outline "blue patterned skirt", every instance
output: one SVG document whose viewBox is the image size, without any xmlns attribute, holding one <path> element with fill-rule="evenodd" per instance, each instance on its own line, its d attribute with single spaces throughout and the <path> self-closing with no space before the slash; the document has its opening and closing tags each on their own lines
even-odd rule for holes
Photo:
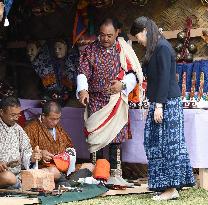
<svg viewBox="0 0 208 205">
<path fill-rule="evenodd" d="M 154 109 L 155 103 L 151 103 L 145 126 L 144 139 L 144 145 L 148 161 L 148 181 L 149 189 L 153 191 L 163 191 L 168 188 L 181 188 L 185 186 L 191 186 L 195 185 L 195 180 L 193 174 L 192 169 L 186 147 L 184 133 L 184 120 L 182 102 L 180 97 L 178 98 L 173 98 L 169 100 L 164 104 L 163 113 L 163 123 L 154 123 Z"/>
</svg>

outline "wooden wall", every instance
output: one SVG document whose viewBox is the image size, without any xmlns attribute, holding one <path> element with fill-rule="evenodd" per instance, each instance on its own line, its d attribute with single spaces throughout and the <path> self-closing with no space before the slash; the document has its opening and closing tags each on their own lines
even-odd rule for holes
<svg viewBox="0 0 208 205">
<path fill-rule="evenodd" d="M 104 16 L 110 15 L 114 15 L 121 20 L 124 24 L 124 31 L 128 33 L 132 23 L 134 19 L 140 16 L 147 16 L 151 18 L 156 22 L 159 27 L 163 28 L 163 30 L 172 30 L 183 29 L 187 17 L 193 16 L 194 21 L 193 22 L 193 28 L 197 28 L 202 27 L 208 29 L 208 6 L 203 6 L 200 0 L 178 0 L 172 4 L 165 0 L 159 0 L 155 1 L 151 0 L 148 1 L 147 5 L 140 7 L 136 5 L 132 4 L 130 0 L 116 0 L 111 8 L 102 9 L 98 9 L 96 13 L 96 19 L 99 19 Z M 191 42 L 196 43 L 198 48 L 198 52 L 195 56 L 208 56 L 208 49 L 206 45 L 200 37 L 191 39 Z M 137 51 L 139 57 L 141 52 L 141 47 L 136 46 L 135 48 Z M 176 41 L 171 39 L 171 41 L 175 46 Z"/>
</svg>

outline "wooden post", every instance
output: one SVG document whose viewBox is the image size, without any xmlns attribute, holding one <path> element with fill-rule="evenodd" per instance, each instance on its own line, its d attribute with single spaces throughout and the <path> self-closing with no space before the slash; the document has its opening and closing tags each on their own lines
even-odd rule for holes
<svg viewBox="0 0 208 205">
<path fill-rule="evenodd" d="M 208 168 L 199 168 L 199 181 L 200 187 L 205 189 L 208 190 Z"/>
</svg>

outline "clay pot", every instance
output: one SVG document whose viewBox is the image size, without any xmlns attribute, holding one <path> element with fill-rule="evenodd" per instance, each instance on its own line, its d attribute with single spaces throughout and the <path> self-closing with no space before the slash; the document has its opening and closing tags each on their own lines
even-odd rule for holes
<svg viewBox="0 0 208 205">
<path fill-rule="evenodd" d="M 197 46 L 195 44 L 191 43 L 190 45 L 189 43 L 188 49 L 191 54 L 195 54 L 197 51 Z"/>
<path fill-rule="evenodd" d="M 177 39 L 181 42 L 183 43 L 185 41 L 186 37 L 186 33 L 183 31 L 179 32 L 177 35 Z"/>
</svg>

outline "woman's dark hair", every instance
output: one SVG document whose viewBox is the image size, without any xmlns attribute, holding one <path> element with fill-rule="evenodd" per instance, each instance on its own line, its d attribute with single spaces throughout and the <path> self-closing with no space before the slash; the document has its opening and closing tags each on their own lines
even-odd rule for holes
<svg viewBox="0 0 208 205">
<path fill-rule="evenodd" d="M 3 109 L 4 110 L 8 108 L 9 107 L 19 107 L 21 106 L 20 103 L 19 99 L 13 96 L 6 96 L 5 98 L 4 96 L 0 102 L 0 109 Z"/>
<path fill-rule="evenodd" d="M 147 40 L 146 53 L 144 57 L 143 62 L 144 64 L 148 63 L 157 44 L 159 37 L 163 37 L 164 38 L 160 32 L 159 31 L 158 27 L 155 22 L 147 17 L 142 16 L 142 17 L 137 18 L 133 23 L 130 31 L 131 35 L 135 36 L 137 34 L 143 31 L 144 29 L 144 27 L 147 31 Z"/>
</svg>

